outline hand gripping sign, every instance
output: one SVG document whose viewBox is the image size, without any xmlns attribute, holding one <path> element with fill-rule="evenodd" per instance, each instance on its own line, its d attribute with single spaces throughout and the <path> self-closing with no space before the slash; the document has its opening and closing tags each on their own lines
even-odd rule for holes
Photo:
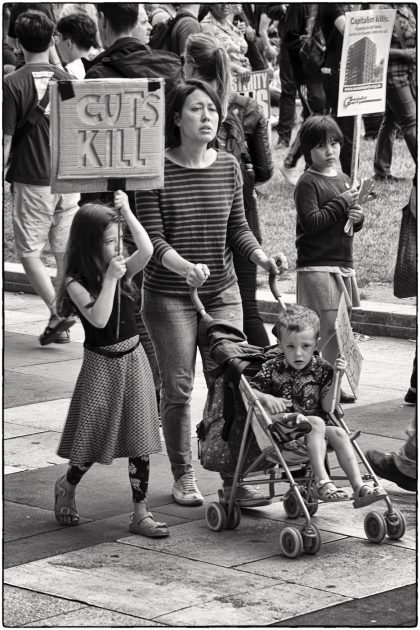
<svg viewBox="0 0 420 630">
<path fill-rule="evenodd" d="M 50 134 L 51 156 L 51 188 L 53 192 L 67 193 L 72 192 L 102 192 L 118 188 L 128 190 L 161 188 L 163 184 L 164 162 L 164 94 L 163 79 L 94 79 L 79 81 L 68 81 L 51 84 L 51 111 Z"/>
</svg>

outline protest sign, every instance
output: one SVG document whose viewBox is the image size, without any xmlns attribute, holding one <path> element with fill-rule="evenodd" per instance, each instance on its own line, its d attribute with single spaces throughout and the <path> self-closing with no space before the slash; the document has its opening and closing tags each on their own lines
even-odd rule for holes
<svg viewBox="0 0 420 630">
<path fill-rule="evenodd" d="M 265 117 L 269 120 L 270 118 L 270 101 L 269 84 L 270 82 L 268 70 L 252 72 L 249 81 L 244 81 L 237 75 L 233 75 L 232 80 L 232 90 L 242 95 L 248 96 L 256 101 L 263 109 Z"/>
<path fill-rule="evenodd" d="M 164 165 L 164 91 L 162 79 L 94 79 L 51 83 L 51 118 L 50 122 L 51 170 L 51 187 L 53 192 L 67 193 L 72 192 L 102 192 L 115 189 L 132 190 L 159 188 L 163 187 Z"/>
<path fill-rule="evenodd" d="M 342 294 L 339 305 L 335 326 L 336 333 L 340 354 L 346 359 L 347 363 L 346 375 L 350 386 L 355 396 L 357 396 L 358 387 L 363 359 L 355 339 L 353 333 L 348 313 L 344 294 Z"/>
<path fill-rule="evenodd" d="M 338 100 L 338 116 L 350 116 L 354 115 L 381 112 L 385 110 L 386 92 L 386 78 L 390 45 L 396 11 L 392 9 L 372 10 L 347 12 L 343 41 Z"/>
</svg>

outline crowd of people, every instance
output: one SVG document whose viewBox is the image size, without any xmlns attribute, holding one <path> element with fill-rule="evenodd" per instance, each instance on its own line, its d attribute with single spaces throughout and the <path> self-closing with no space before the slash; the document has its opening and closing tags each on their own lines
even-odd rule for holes
<svg viewBox="0 0 420 630">
<path fill-rule="evenodd" d="M 130 532 L 152 537 L 168 536 L 169 530 L 146 510 L 150 454 L 160 452 L 159 417 L 173 474 L 172 497 L 183 506 L 201 505 L 204 500 L 196 482 L 192 465 L 190 401 L 193 388 L 197 348 L 202 354 L 206 380 L 210 380 L 211 358 L 199 334 L 197 314 L 189 290 L 196 287 L 208 314 L 242 329 L 249 343 L 263 348 L 270 343 L 256 302 L 257 266 L 274 275 L 288 267 L 284 254 L 268 255 L 263 250 L 256 185 L 269 180 L 274 169 L 267 116 L 255 100 L 232 91 L 232 76 L 246 81 L 254 70 L 279 71 L 281 90 L 276 145 L 289 146 L 295 122 L 296 95 L 302 100 L 303 122 L 282 166 L 283 175 L 295 184 L 298 311 L 292 309 L 278 325 L 279 358 L 275 374 L 263 370 L 252 382 L 263 403 L 272 413 L 284 410 L 285 390 L 288 402 L 310 413 L 312 431 L 307 441 L 320 499 L 327 501 L 341 500 L 344 493 L 334 485 L 324 467 L 325 435 L 336 451 L 353 487 L 355 508 L 383 498 L 379 490 L 363 483 L 345 437 L 323 423 L 321 410 L 330 396 L 334 370 L 343 371 L 334 325 L 341 296 L 345 295 L 348 311 L 359 302 L 353 259 L 353 234 L 343 230 L 350 219 L 356 235 L 363 226 L 363 211 L 358 202 L 359 192 L 350 182 L 354 118 L 336 116 L 345 13 L 360 6 L 343 4 L 155 4 L 107 3 L 94 4 L 3 4 L 4 134 L 5 177 L 12 189 L 15 248 L 30 283 L 48 307 L 51 316 L 39 340 L 41 345 L 70 342 L 70 329 L 79 317 L 85 331 L 84 358 L 57 453 L 70 460 L 68 471 L 58 479 L 54 489 L 55 517 L 62 525 L 77 525 L 76 486 L 94 462 L 109 464 L 116 457 L 128 457 L 133 504 Z M 164 77 L 166 96 L 166 144 L 163 189 L 131 192 L 54 194 L 50 187 L 49 81 L 119 78 Z M 402 133 L 413 160 L 417 162 L 415 87 L 416 17 L 412 4 L 385 5 L 397 9 L 388 67 L 386 112 L 364 120 L 367 134 L 377 133 L 374 173 L 376 179 L 391 181 L 392 146 L 397 133 Z M 308 35 L 309 21 L 323 39 L 327 54 L 321 72 L 308 75 L 299 56 L 299 47 Z M 313 407 L 295 398 L 291 389 L 275 389 L 284 372 L 292 380 L 302 376 L 323 380 Z M 267 498 L 253 486 L 238 487 L 238 501 L 247 506 L 265 505 Z M 48 240 L 58 270 L 56 287 L 40 256 Z M 306 169 L 297 182 L 293 172 L 300 157 L 304 158 Z M 221 474 L 226 497 L 232 486 L 232 474 Z M 122 243 L 117 226 L 119 212 L 126 227 Z M 356 398 L 341 390 L 341 402 L 353 402 Z"/>
</svg>

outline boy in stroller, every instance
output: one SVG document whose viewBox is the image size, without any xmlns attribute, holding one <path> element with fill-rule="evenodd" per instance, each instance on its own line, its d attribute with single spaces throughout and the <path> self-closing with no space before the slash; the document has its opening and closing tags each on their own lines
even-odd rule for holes
<svg viewBox="0 0 420 630">
<path fill-rule="evenodd" d="M 263 407 L 271 414 L 282 414 L 287 411 L 299 412 L 306 416 L 312 427 L 311 432 L 296 441 L 305 445 L 316 482 L 312 491 L 315 498 L 328 502 L 345 500 L 350 498 L 347 493 L 332 482 L 326 469 L 325 462 L 327 444 L 336 453 L 338 461 L 353 488 L 353 508 L 364 507 L 385 497 L 387 493 L 379 486 L 372 486 L 363 482 L 358 466 L 354 450 L 348 435 L 343 428 L 326 424 L 334 395 L 332 384 L 334 371 L 345 371 L 346 361 L 342 358 L 337 359 L 334 368 L 315 352 L 319 334 L 319 319 L 315 312 L 305 307 L 297 305 L 289 305 L 286 310 L 281 312 L 275 326 L 280 352 L 277 356 L 265 362 L 261 370 L 250 380 L 250 384 Z"/>
</svg>

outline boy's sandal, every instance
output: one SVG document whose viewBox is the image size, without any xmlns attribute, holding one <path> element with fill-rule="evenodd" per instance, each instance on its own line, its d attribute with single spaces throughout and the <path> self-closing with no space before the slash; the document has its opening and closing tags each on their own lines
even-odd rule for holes
<svg viewBox="0 0 420 630">
<path fill-rule="evenodd" d="M 55 342 L 58 334 L 68 329 L 76 323 L 76 317 L 66 317 L 68 318 L 59 319 L 56 324 L 57 325 L 52 326 L 50 325 L 51 321 L 51 317 L 49 323 L 42 334 L 39 338 L 39 342 L 42 347 L 49 344 Z"/>
<path fill-rule="evenodd" d="M 355 509 L 367 506 L 388 496 L 384 489 L 380 486 L 371 486 L 367 484 L 364 484 L 354 492 L 353 501 L 353 506 Z M 361 495 L 361 490 L 368 487 L 368 490 L 365 494 Z"/>
<path fill-rule="evenodd" d="M 134 522 L 134 513 L 131 514 L 131 521 L 129 527 L 130 533 L 138 535 L 142 535 L 147 537 L 156 538 L 166 537 L 169 535 L 168 524 L 155 521 L 153 517 L 152 513 L 148 512 L 146 516 L 142 517 L 138 522 Z"/>
<path fill-rule="evenodd" d="M 322 480 L 315 485 L 314 485 L 312 489 L 312 493 L 313 497 L 319 500 L 326 502 L 335 502 L 348 500 L 350 498 L 348 494 L 343 490 L 341 488 L 337 488 L 334 483 L 330 480 Z"/>
<path fill-rule="evenodd" d="M 75 501 L 75 493 L 68 490 L 61 485 L 62 481 L 67 475 L 64 474 L 56 481 L 54 489 L 54 512 L 57 522 L 63 525 L 70 526 L 74 526 L 79 524 L 79 517 Z"/>
</svg>

